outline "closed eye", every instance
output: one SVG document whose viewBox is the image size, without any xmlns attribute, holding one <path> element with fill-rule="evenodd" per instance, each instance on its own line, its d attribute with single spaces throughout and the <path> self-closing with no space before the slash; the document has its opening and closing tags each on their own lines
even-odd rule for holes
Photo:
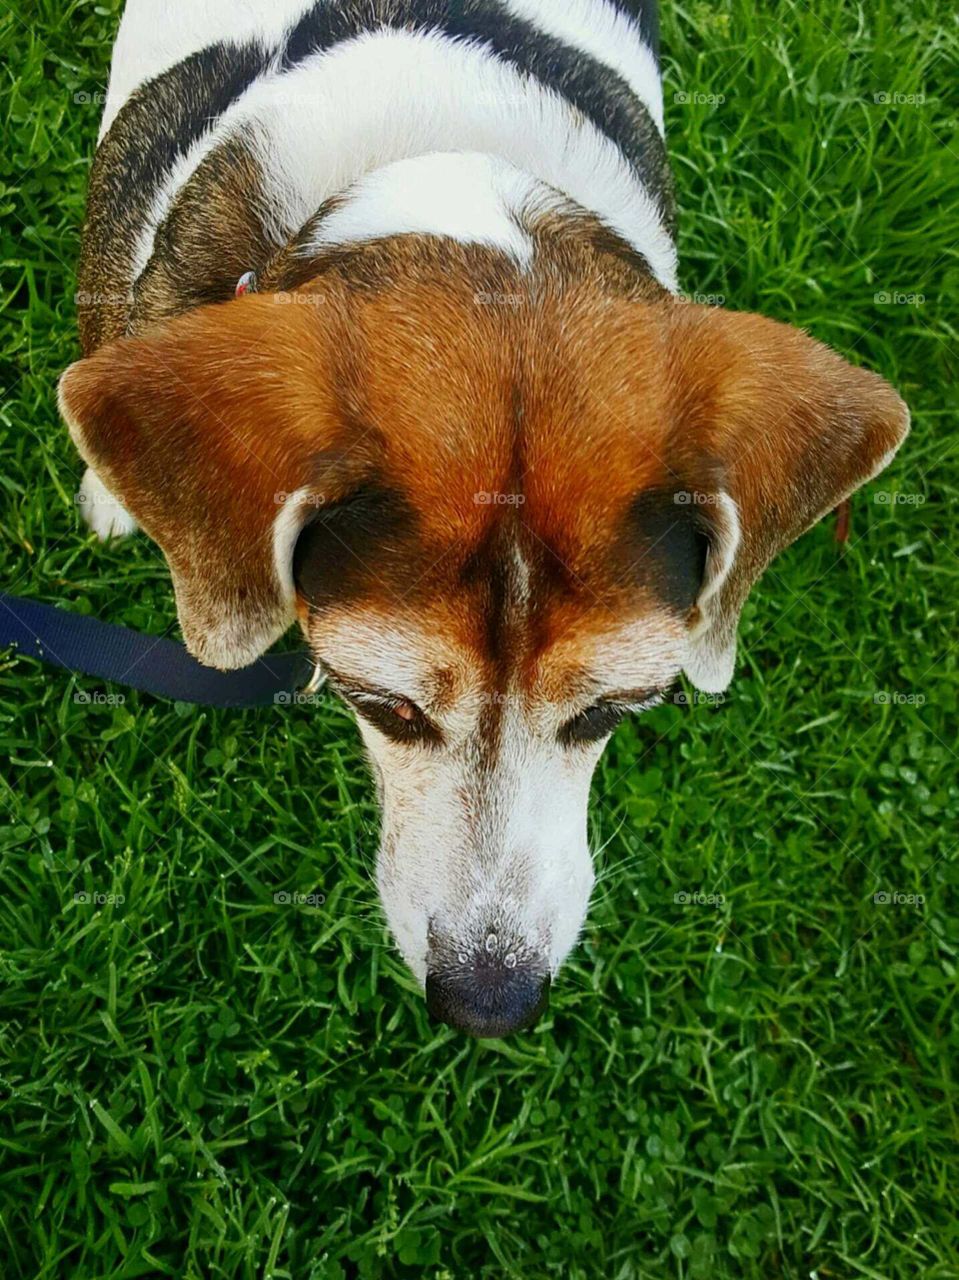
<svg viewBox="0 0 959 1280">
<path fill-rule="evenodd" d="M 443 741 L 441 731 L 415 703 L 399 694 L 365 685 L 335 672 L 326 664 L 321 664 L 326 672 L 331 686 L 349 703 L 364 720 L 393 741 L 399 743 L 437 746 Z"/>
<path fill-rule="evenodd" d="M 587 745 L 599 742 L 606 738 L 628 714 L 647 710 L 656 705 L 662 700 L 664 690 L 652 689 L 631 692 L 627 694 L 605 697 L 568 720 L 561 728 L 558 735 L 560 742 L 565 746 Z"/>
</svg>

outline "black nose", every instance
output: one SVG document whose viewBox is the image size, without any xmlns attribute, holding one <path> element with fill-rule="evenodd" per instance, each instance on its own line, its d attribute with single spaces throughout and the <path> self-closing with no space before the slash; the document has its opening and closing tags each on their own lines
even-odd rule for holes
<svg viewBox="0 0 959 1280">
<path fill-rule="evenodd" d="M 541 1015 L 548 1005 L 550 982 L 549 974 L 518 965 L 512 968 L 501 965 L 470 965 L 428 972 L 426 980 L 426 996 L 428 1012 L 433 1019 L 480 1038 L 496 1038 L 529 1028 Z"/>
</svg>

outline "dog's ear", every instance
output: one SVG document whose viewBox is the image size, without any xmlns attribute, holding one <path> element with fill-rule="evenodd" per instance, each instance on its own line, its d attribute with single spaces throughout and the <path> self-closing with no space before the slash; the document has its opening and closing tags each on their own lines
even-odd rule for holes
<svg viewBox="0 0 959 1280">
<path fill-rule="evenodd" d="M 334 401 L 326 318 L 314 306 L 277 306 L 270 294 L 198 309 L 140 337 L 120 339 L 69 367 L 60 379 L 60 409 L 82 457 L 163 550 L 172 573 L 179 618 L 188 649 L 201 661 L 226 670 L 255 660 L 295 619 L 292 554 L 298 533 L 320 505 L 337 500 L 348 487 L 356 455 L 347 463 L 337 444 L 338 411 Z"/>
<path fill-rule="evenodd" d="M 734 670 L 738 617 L 751 587 L 772 559 L 808 528 L 886 466 L 908 432 L 909 414 L 905 403 L 881 377 L 851 365 L 828 348 L 794 328 L 753 315 L 679 303 L 670 309 L 669 343 L 675 419 L 686 474 L 701 478 L 683 497 L 694 506 L 709 543 L 703 582 L 692 615 L 686 674 L 697 687 L 715 693 L 727 688 Z"/>
</svg>

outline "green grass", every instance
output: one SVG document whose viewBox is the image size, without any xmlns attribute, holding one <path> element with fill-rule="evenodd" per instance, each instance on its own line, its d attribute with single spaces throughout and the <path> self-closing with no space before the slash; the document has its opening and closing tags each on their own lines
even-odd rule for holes
<svg viewBox="0 0 959 1280">
<path fill-rule="evenodd" d="M 959 205 L 957 31 L 954 4 L 711 1 L 663 10 L 668 126 L 680 197 L 685 288 L 799 324 L 890 379 L 912 404 L 915 428 L 893 468 L 855 501 L 849 549 L 839 554 L 828 520 L 780 558 L 754 595 L 743 618 L 741 671 L 723 704 L 669 705 L 618 731 L 594 784 L 593 827 L 602 877 L 584 939 L 555 989 L 551 1014 L 532 1034 L 481 1045 L 429 1027 L 422 1001 L 384 934 L 370 876 L 377 824 L 354 730 L 338 704 L 229 715 L 167 704 L 0 657 L 0 1255 L 9 1278 L 361 1277 L 757 1280 L 959 1276 L 956 977 L 959 814 L 956 743 L 956 398 Z M 105 549 L 82 531 L 73 501 L 80 466 L 54 408 L 55 377 L 77 353 L 73 273 L 99 107 L 74 95 L 102 93 L 119 5 L 26 0 L 2 11 L 3 408 L 0 423 L 0 582 L 8 589 L 156 632 L 174 622 L 169 579 L 157 550 L 142 539 Z M 326 895 L 318 908 L 276 905 L 273 893 L 294 889 Z M 723 895 L 720 905 L 681 905 L 677 893 Z M 875 903 L 876 892 L 920 896 L 923 902 Z"/>
</svg>

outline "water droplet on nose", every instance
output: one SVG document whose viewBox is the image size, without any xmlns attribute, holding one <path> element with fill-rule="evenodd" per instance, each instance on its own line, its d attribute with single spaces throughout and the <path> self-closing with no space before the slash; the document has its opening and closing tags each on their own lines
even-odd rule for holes
<svg viewBox="0 0 959 1280">
<path fill-rule="evenodd" d="M 497 944 L 497 935 L 494 933 L 490 933 L 486 939 L 485 946 L 487 952 L 492 952 L 495 948 Z"/>
<path fill-rule="evenodd" d="M 504 961 L 504 966 L 511 969 L 516 966 L 517 958 L 514 953 L 510 953 L 505 956 Z"/>
</svg>

